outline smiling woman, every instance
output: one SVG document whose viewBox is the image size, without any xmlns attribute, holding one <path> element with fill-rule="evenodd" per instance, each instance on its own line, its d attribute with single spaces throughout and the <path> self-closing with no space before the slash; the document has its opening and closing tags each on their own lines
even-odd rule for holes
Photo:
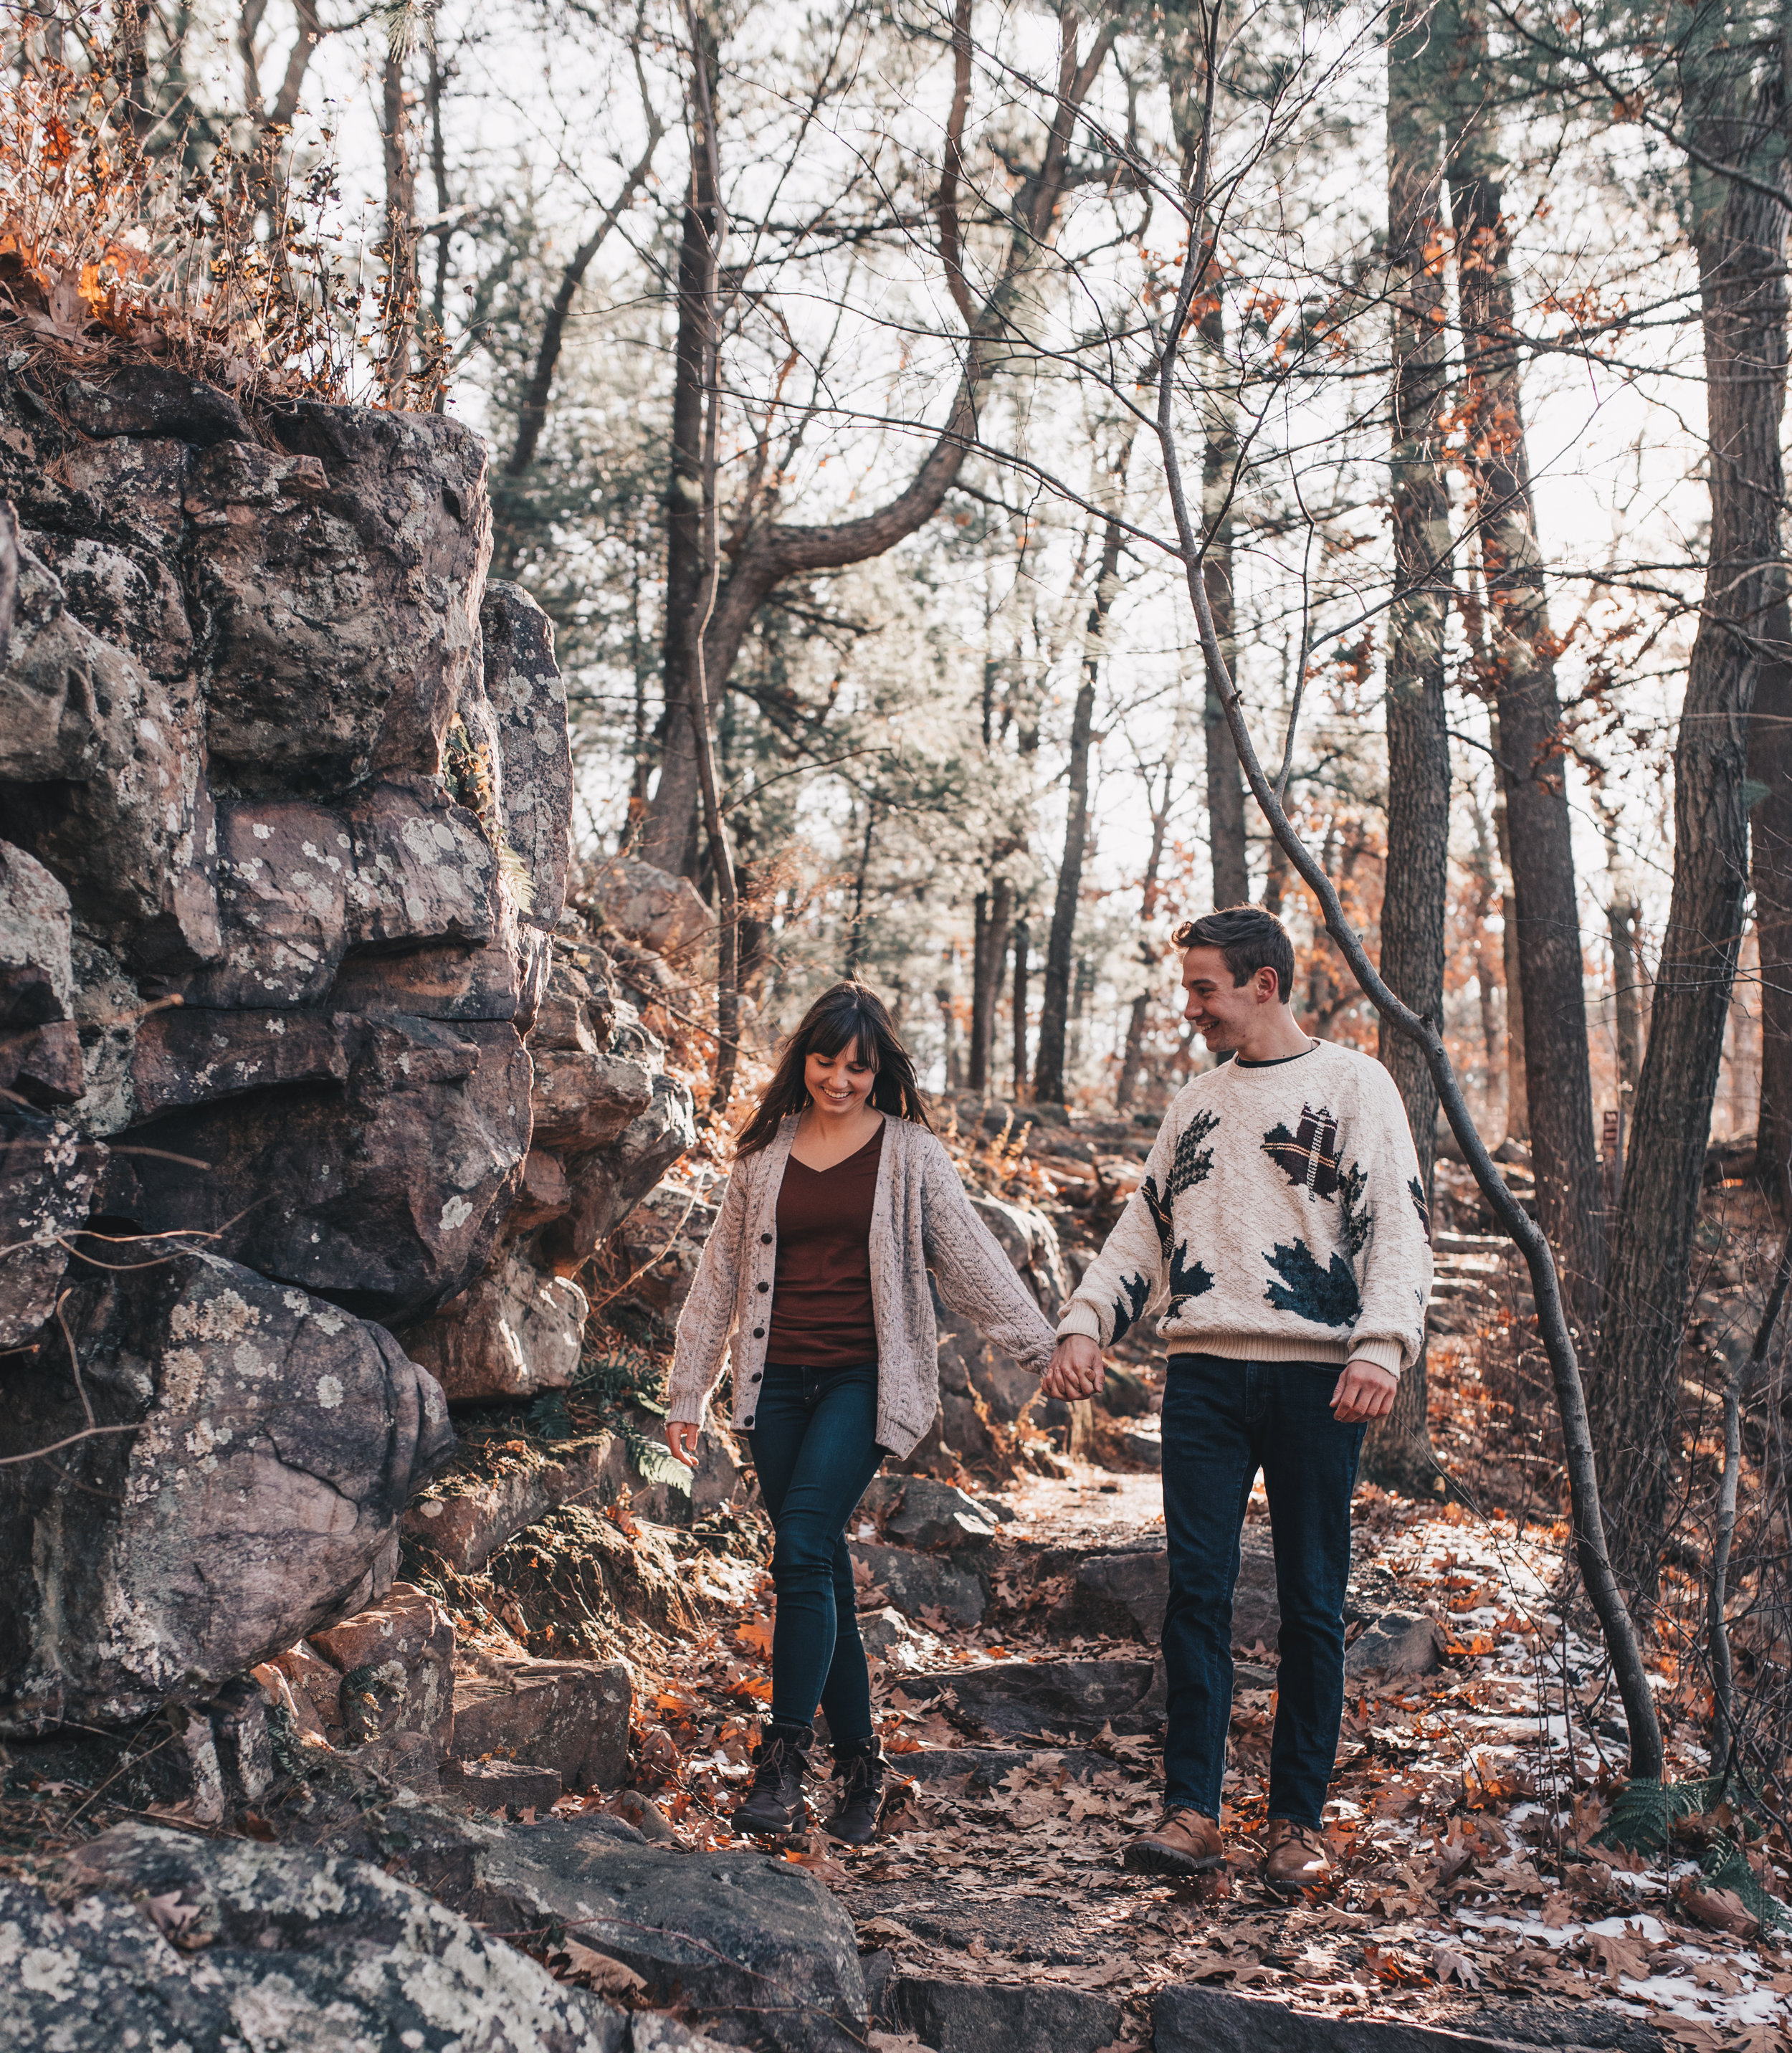
<svg viewBox="0 0 1792 2053">
<path fill-rule="evenodd" d="M 679 1329 L 669 1393 L 669 1445 L 678 1459 L 693 1464 L 702 1410 L 727 1354 L 731 1360 L 735 1424 L 747 1435 L 776 1536 L 772 1567 L 778 1600 L 772 1647 L 773 1702 L 751 1792 L 735 1818 L 739 1830 L 782 1833 L 802 1827 L 807 1816 L 802 1784 L 818 1706 L 825 1711 L 843 1795 L 828 1830 L 853 1844 L 871 1839 L 880 1813 L 883 1778 L 844 1529 L 886 1453 L 906 1455 L 932 1423 L 938 1404 L 937 1337 L 928 1270 L 947 1301 L 1036 1374 L 1049 1358 L 1053 1333 L 1011 1264 L 971 1207 L 947 1152 L 931 1129 L 911 1058 L 880 998 L 863 984 L 841 983 L 816 1001 L 783 1050 L 774 1077 L 741 1136 L 736 1163 Z"/>
</svg>

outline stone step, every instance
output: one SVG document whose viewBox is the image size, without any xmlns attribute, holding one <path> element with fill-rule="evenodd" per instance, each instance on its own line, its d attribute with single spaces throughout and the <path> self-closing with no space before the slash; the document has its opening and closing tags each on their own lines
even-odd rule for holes
<svg viewBox="0 0 1792 2053">
<path fill-rule="evenodd" d="M 633 1691 L 629 1671 L 622 1663 L 488 1659 L 479 1670 L 463 1666 L 455 1678 L 453 1735 L 449 1751 L 454 1760 L 473 1764 L 488 1756 L 555 1771 L 567 1791 L 617 1788 L 626 1773 Z"/>
<path fill-rule="evenodd" d="M 929 1674 L 904 1675 L 899 1687 L 912 1701 L 930 1701 L 951 1690 L 959 1710 L 988 1732 L 998 1737 L 1033 1737 L 1050 1733 L 1092 1737 L 1110 1723 L 1116 1733 L 1133 1733 L 1154 1729 L 1162 1722 L 1163 1703 L 1158 1666 L 1151 1660 L 1100 1659 L 1079 1661 L 991 1663 Z"/>
<path fill-rule="evenodd" d="M 404 1814 L 404 1843 L 393 1861 L 407 1878 L 494 1933 L 525 1933 L 551 1929 L 622 1962 L 644 1979 L 641 1999 L 657 2006 L 675 2003 L 700 2030 L 712 2023 L 731 2039 L 767 2043 L 778 2053 L 863 2053 L 869 2016 L 865 1986 L 852 1923 L 821 1882 L 793 1863 L 758 1851 L 695 1851 L 641 1843 L 641 1835 L 620 1819 L 598 1814 L 508 1826 L 417 1806 Z"/>
<path fill-rule="evenodd" d="M 1086 1750 L 1068 1749 L 982 1748 L 968 1747 L 927 1749 L 912 1753 L 890 1753 L 887 1757 L 891 1772 L 927 1784 L 969 1777 L 972 1788 L 993 1788 L 1015 1769 L 1061 1763 L 1072 1779 L 1083 1780 L 1114 1764 L 1108 1757 Z"/>
<path fill-rule="evenodd" d="M 1160 1990 L 1152 2000 L 1153 2053 L 1518 2053 L 1546 2047 L 1560 2053 L 1594 2053 L 1594 2049 L 1621 2049 L 1621 2053 L 1655 2053 L 1664 2043 L 1654 2029 L 1630 2017 L 1535 2004 L 1478 2007 L 1473 2029 L 1464 2030 L 1396 2019 L 1340 2018 L 1301 2011 L 1266 1998 L 1232 1995 L 1190 1984 Z M 1511 2036 L 1501 2032 L 1502 2012 L 1510 2010 Z"/>
<path fill-rule="evenodd" d="M 1097 2053 L 1124 2039 L 1120 2004 L 1099 1995 L 1047 1984 L 1007 1985 L 891 1974 L 879 1992 L 878 2016 L 894 2030 L 910 2034 L 937 2053 Z"/>
</svg>

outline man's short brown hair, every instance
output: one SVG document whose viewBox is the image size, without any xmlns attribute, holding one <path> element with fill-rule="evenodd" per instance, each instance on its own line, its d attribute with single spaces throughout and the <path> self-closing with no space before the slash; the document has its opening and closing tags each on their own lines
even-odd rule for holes
<svg viewBox="0 0 1792 2053">
<path fill-rule="evenodd" d="M 1242 905 L 1212 912 L 1178 925 L 1170 938 L 1180 950 L 1207 946 L 1220 949 L 1237 988 L 1261 969 L 1268 967 L 1276 973 L 1278 999 L 1284 1003 L 1291 1003 L 1294 964 L 1292 941 L 1280 921 L 1261 906 Z"/>
</svg>

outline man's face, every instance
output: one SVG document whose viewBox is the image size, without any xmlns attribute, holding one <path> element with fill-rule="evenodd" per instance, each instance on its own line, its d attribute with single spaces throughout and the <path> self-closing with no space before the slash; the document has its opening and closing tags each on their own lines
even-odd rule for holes
<svg viewBox="0 0 1792 2053">
<path fill-rule="evenodd" d="M 1262 969 L 1237 987 L 1221 948 L 1195 945 L 1184 952 L 1182 980 L 1186 996 L 1185 1016 L 1214 1053 L 1236 1050 L 1265 1003 L 1275 1003 L 1276 972 Z"/>
</svg>

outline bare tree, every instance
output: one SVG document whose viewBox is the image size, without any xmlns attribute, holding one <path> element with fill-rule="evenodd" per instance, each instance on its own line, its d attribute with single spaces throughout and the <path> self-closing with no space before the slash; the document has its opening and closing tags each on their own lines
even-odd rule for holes
<svg viewBox="0 0 1792 2053">
<path fill-rule="evenodd" d="M 997 276 L 979 304 L 974 300 L 965 266 L 962 221 L 963 144 L 971 88 L 971 0 L 957 0 L 953 31 L 955 78 L 934 212 L 942 269 L 965 330 L 959 343 L 962 371 L 944 422 L 908 482 L 881 505 L 859 517 L 820 526 L 763 517 L 760 509 L 747 507 L 704 634 L 702 656 L 712 700 L 725 690 L 743 642 L 763 604 L 788 579 L 836 570 L 883 555 L 934 517 L 978 438 L 978 408 L 1009 348 L 1021 340 L 1014 320 L 1021 291 L 1056 235 L 1058 211 L 1071 179 L 1071 151 L 1079 113 L 1120 29 L 1118 18 L 1103 22 L 1084 50 L 1081 12 L 1067 3 L 1060 10 L 1057 73 L 1041 159 L 1025 186 Z M 697 650 L 688 626 L 672 627 L 679 601 L 669 573 L 665 750 L 641 845 L 648 858 L 673 870 L 693 871 L 699 778 L 695 746 L 684 746 Z"/>
<path fill-rule="evenodd" d="M 1674 869 L 1670 903 L 1654 978 L 1649 1037 L 1638 1085 L 1603 1325 L 1606 1367 L 1595 1402 L 1609 1493 L 1621 1509 L 1625 1567 L 1645 1599 L 1656 1596 L 1673 1456 L 1680 1444 L 1678 1384 L 1692 1239 L 1727 1015 L 1740 941 L 1748 870 L 1747 736 L 1768 624 L 1786 599 L 1779 517 L 1784 486 L 1779 438 L 1785 399 L 1787 296 L 1784 270 L 1791 192 L 1785 154 L 1786 84 L 1779 52 L 1732 38 L 1716 10 L 1696 21 L 1681 59 L 1691 100 L 1690 233 L 1699 267 L 1708 400 L 1710 562 L 1674 752 Z"/>
<path fill-rule="evenodd" d="M 1447 161 L 1455 222 L 1468 418 L 1467 447 L 1484 571 L 1491 684 L 1499 718 L 1499 768 L 1506 804 L 1507 850 L 1515 890 L 1516 986 L 1522 1003 L 1523 1063 L 1540 1220 L 1562 1262 L 1564 1290 L 1576 1325 L 1590 1333 L 1598 1308 L 1606 1262 L 1598 1160 L 1593 1125 L 1588 1033 L 1560 705 L 1525 430 L 1504 161 L 1496 117 L 1503 98 L 1488 53 L 1482 0 L 1441 0 L 1432 24 L 1456 90 Z"/>
<path fill-rule="evenodd" d="M 1390 18 L 1387 49 L 1388 269 L 1393 317 L 1391 484 L 1394 576 L 1386 672 L 1387 847 L 1380 927 L 1380 975 L 1414 1013 L 1441 1026 L 1451 771 L 1444 677 L 1444 646 L 1452 541 L 1442 443 L 1448 390 L 1439 75 L 1447 58 L 1432 37 L 1429 5 L 1397 6 Z M 1367 1470 L 1415 1489 L 1428 1487 L 1436 1469 L 1427 1428 L 1428 1388 L 1424 1348 L 1401 1380 L 1392 1413 L 1371 1427 L 1363 1449 Z M 1382 1017 L 1378 1052 L 1398 1085 L 1418 1152 L 1425 1208 L 1431 1207 L 1437 1095 L 1422 1049 Z"/>
</svg>

